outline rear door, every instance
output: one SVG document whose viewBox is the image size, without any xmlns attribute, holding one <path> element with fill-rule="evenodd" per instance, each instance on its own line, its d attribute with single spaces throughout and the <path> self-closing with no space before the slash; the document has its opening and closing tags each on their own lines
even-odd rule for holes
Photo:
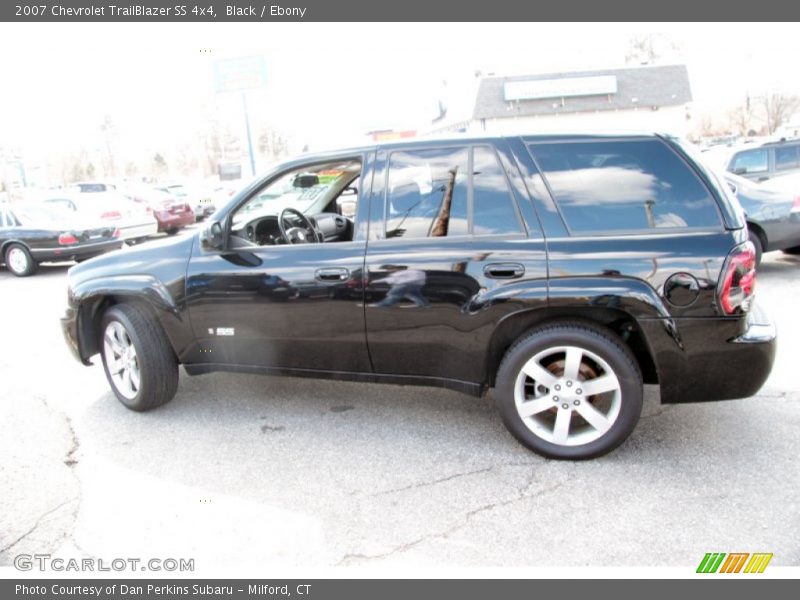
<svg viewBox="0 0 800 600">
<path fill-rule="evenodd" d="M 478 384 L 484 380 L 487 346 L 499 321 L 525 304 L 521 296 L 538 287 L 542 304 L 546 301 L 546 258 L 544 244 L 521 178 L 503 140 L 456 143 L 423 143 L 380 151 L 373 186 L 369 239 L 365 268 L 365 314 L 370 355 L 375 373 L 440 378 Z"/>
</svg>

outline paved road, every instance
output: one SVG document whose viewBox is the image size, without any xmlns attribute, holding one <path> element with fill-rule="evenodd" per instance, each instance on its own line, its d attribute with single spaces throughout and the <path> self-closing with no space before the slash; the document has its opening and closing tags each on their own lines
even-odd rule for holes
<svg viewBox="0 0 800 600">
<path fill-rule="evenodd" d="M 800 565 L 800 470 L 797 466 L 800 424 L 800 381 L 795 363 L 799 348 L 796 300 L 800 282 L 800 258 L 767 254 L 758 282 L 758 296 L 775 316 L 782 334 L 775 372 L 757 398 L 731 402 L 662 407 L 649 389 L 643 419 L 629 442 L 608 457 L 585 463 L 552 462 L 527 452 L 506 433 L 491 401 L 434 389 L 222 374 L 182 378 L 177 399 L 157 411 L 141 415 L 125 410 L 109 393 L 101 367 L 83 368 L 68 355 L 57 322 L 65 303 L 65 266 L 44 267 L 38 276 L 20 280 L 0 269 L 0 389 L 0 566 L 22 553 L 50 553 L 65 557 L 191 557 L 201 575 L 229 568 L 266 570 L 274 566 L 483 566 L 616 565 L 693 566 L 708 551 L 773 551 L 775 565 Z"/>
</svg>

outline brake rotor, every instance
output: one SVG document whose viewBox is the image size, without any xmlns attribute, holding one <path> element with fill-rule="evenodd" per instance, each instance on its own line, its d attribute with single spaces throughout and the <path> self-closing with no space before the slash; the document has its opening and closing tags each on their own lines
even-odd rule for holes
<svg viewBox="0 0 800 600">
<path fill-rule="evenodd" d="M 599 375 L 594 368 L 582 361 L 579 368 L 578 377 L 579 382 L 595 378 Z M 553 362 L 547 366 L 547 370 L 557 377 L 562 377 L 564 373 L 565 359 L 560 359 Z"/>
</svg>

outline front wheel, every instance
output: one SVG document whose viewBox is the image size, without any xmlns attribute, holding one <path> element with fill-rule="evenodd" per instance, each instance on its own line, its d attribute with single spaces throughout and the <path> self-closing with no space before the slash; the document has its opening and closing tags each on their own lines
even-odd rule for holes
<svg viewBox="0 0 800 600">
<path fill-rule="evenodd" d="M 111 308 L 104 314 L 101 324 L 101 352 L 105 373 L 115 395 L 127 408 L 137 411 L 150 410 L 166 403 L 174 397 L 178 383 L 178 363 L 171 346 L 161 326 L 150 312 L 134 304 L 120 304 Z"/>
<path fill-rule="evenodd" d="M 552 458 L 580 460 L 601 456 L 615 449 L 627 439 L 635 427 L 641 414 L 643 390 L 641 374 L 637 363 L 629 348 L 611 333 L 582 323 L 570 322 L 536 328 L 510 348 L 502 362 L 497 375 L 496 396 L 501 416 L 508 430 L 524 445 L 538 454 Z"/>
</svg>

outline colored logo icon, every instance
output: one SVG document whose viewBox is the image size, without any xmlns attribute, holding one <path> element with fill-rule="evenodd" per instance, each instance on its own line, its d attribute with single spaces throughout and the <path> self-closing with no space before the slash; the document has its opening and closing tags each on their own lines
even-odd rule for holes
<svg viewBox="0 0 800 600">
<path fill-rule="evenodd" d="M 773 553 L 706 553 L 696 570 L 697 573 L 763 573 L 773 556 Z"/>
</svg>

